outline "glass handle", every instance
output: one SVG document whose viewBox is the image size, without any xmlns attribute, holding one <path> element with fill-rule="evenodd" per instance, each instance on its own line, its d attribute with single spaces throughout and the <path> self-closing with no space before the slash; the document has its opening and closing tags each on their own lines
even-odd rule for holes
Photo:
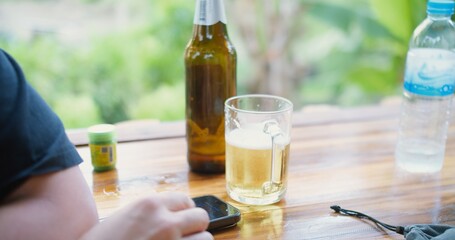
<svg viewBox="0 0 455 240">
<path fill-rule="evenodd" d="M 277 152 L 278 154 L 282 151 L 279 151 L 280 145 L 276 143 L 278 138 L 283 138 L 284 136 L 279 126 L 278 122 L 273 120 L 265 123 L 264 126 L 263 132 L 271 136 L 272 149 L 271 154 L 271 160 L 270 179 L 262 185 L 262 194 L 269 194 L 278 191 L 281 184 L 280 177 L 281 179 L 281 168 L 277 170 L 277 164 L 281 164 L 277 162 L 280 159 L 277 159 Z"/>
</svg>

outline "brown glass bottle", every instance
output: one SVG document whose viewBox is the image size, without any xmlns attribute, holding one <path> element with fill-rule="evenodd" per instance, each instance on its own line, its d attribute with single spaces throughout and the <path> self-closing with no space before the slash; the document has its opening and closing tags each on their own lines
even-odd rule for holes
<svg viewBox="0 0 455 240">
<path fill-rule="evenodd" d="M 193 32 L 193 36 L 186 48 L 185 53 L 186 81 L 186 134 L 188 149 L 187 156 L 191 171 L 206 173 L 224 173 L 225 169 L 224 110 L 224 103 L 226 99 L 236 94 L 236 51 L 228 37 L 223 2 L 222 0 L 197 0 Z"/>
</svg>

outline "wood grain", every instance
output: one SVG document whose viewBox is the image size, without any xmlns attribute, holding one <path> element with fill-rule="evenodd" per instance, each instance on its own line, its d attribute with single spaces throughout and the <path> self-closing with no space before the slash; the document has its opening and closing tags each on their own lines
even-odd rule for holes
<svg viewBox="0 0 455 240">
<path fill-rule="evenodd" d="M 92 189 L 101 217 L 107 217 L 119 208 L 138 198 L 146 196 L 152 192 L 171 191 L 181 191 L 193 197 L 208 194 L 213 194 L 241 209 L 243 219 L 236 227 L 213 233 L 216 239 L 404 239 L 401 235 L 382 229 L 367 221 L 334 214 L 329 207 L 336 204 L 348 209 L 361 211 L 387 223 L 394 225 L 407 225 L 421 223 L 432 223 L 455 224 L 455 127 L 450 127 L 444 168 L 439 174 L 429 175 L 417 175 L 404 172 L 395 167 L 393 154 L 396 138 L 398 106 L 374 106 L 352 109 L 339 109 L 321 113 L 300 111 L 294 114 L 290 159 L 288 190 L 284 200 L 276 204 L 267 206 L 249 206 L 237 203 L 226 195 L 224 175 L 203 175 L 190 172 L 186 160 L 186 143 L 184 137 L 184 122 L 145 124 L 150 129 L 142 129 L 144 125 L 129 124 L 123 136 L 128 136 L 128 140 L 118 144 L 118 164 L 116 170 L 102 173 L 94 173 L 90 164 L 89 148 L 81 140 L 77 149 L 85 161 L 81 166 L 85 177 Z M 71 139 L 82 139 L 75 136 L 69 134 Z"/>
</svg>

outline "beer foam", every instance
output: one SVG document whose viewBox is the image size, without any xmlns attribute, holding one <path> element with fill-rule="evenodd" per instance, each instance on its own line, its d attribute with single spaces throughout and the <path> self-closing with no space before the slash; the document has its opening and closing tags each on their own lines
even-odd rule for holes
<svg viewBox="0 0 455 240">
<path fill-rule="evenodd" d="M 243 127 L 234 130 L 228 133 L 226 137 L 226 142 L 231 145 L 242 148 L 253 149 L 258 150 L 271 149 L 272 145 L 272 140 L 271 136 L 263 131 L 264 125 L 262 124 L 250 124 L 252 125 L 241 126 Z M 290 140 L 281 138 L 280 143 L 283 143 L 285 140 L 285 146 Z"/>
</svg>

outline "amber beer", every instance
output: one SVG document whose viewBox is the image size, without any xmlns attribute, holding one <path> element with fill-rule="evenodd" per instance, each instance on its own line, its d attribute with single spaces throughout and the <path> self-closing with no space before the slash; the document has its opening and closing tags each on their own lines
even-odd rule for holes
<svg viewBox="0 0 455 240">
<path fill-rule="evenodd" d="M 287 187 L 288 161 L 289 163 L 291 123 L 293 104 L 288 100 L 278 96 L 253 94 L 230 97 L 225 104 L 225 113 L 226 129 L 225 133 L 226 141 L 226 186 L 228 195 L 233 199 L 239 202 L 252 205 L 262 205 L 271 204 L 279 201 L 284 197 Z"/>
<path fill-rule="evenodd" d="M 252 125 L 248 126 L 244 126 L 240 129 L 236 129 L 226 135 L 226 181 L 228 194 L 235 199 L 252 204 L 259 205 L 267 204 L 279 201 L 286 192 L 287 168 L 289 157 L 290 142 L 288 138 L 282 137 L 276 140 L 274 146 L 272 146 L 270 135 L 263 132 L 263 125 Z M 276 157 L 272 165 L 272 147 L 276 147 L 273 153 Z"/>
<path fill-rule="evenodd" d="M 185 55 L 186 79 L 186 134 L 188 149 L 187 156 L 190 167 L 193 171 L 207 173 L 224 173 L 225 169 L 224 108 L 224 103 L 226 99 L 236 94 L 236 52 L 228 37 L 223 0 L 197 0 L 194 22 L 193 36 L 186 48 Z"/>
</svg>

